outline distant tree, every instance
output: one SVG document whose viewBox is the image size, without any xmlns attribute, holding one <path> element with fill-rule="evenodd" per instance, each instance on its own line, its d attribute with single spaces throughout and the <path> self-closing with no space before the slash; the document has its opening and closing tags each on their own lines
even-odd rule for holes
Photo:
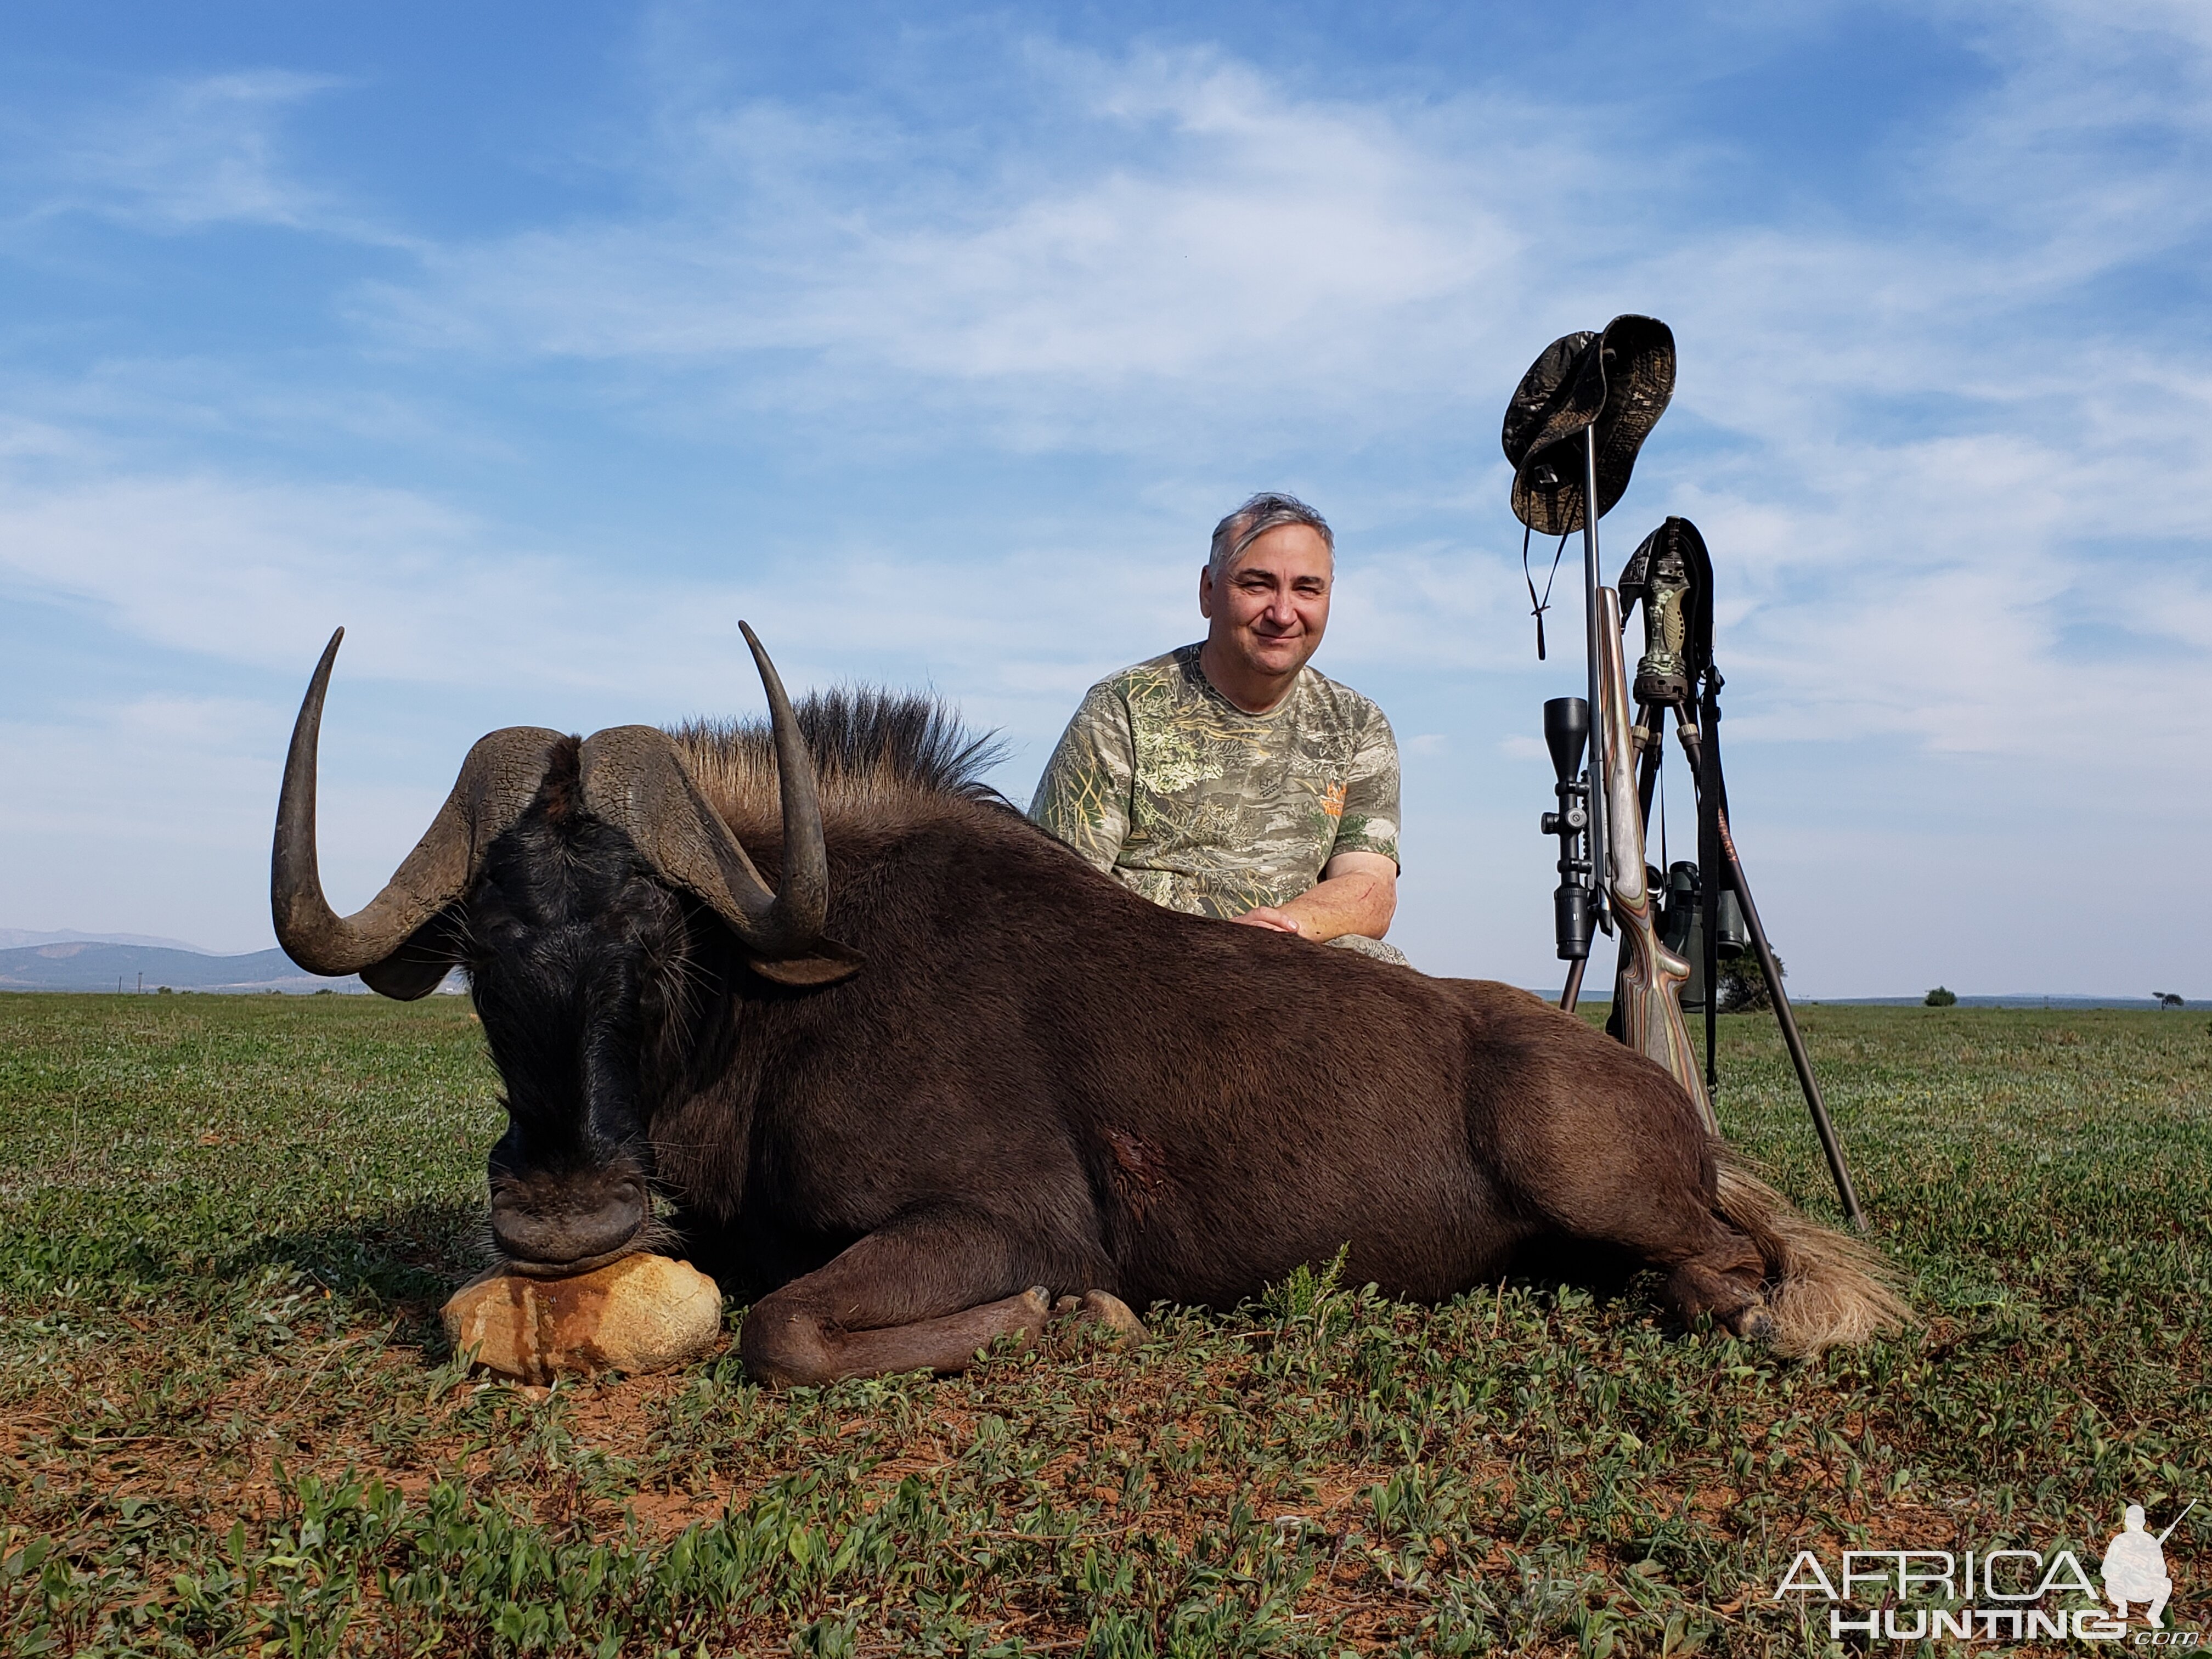
<svg viewBox="0 0 2212 1659">
<path fill-rule="evenodd" d="M 1722 966 L 1718 980 L 1718 1009 L 1724 1013 L 1770 1011 L 1773 1006 L 1771 993 L 1756 953 L 1748 951 Z M 1786 963 L 1777 955 L 1777 965 L 1783 977 L 1786 978 Z"/>
<path fill-rule="evenodd" d="M 1927 993 L 1923 1000 L 1923 1006 L 1933 1007 L 1948 1007 L 1955 1005 L 1957 1001 L 1956 994 L 1940 985 Z"/>
<path fill-rule="evenodd" d="M 2183 1008 L 2185 1005 L 2183 998 L 2178 994 L 2162 992 L 2154 992 L 2151 994 L 2161 1010 Z"/>
</svg>

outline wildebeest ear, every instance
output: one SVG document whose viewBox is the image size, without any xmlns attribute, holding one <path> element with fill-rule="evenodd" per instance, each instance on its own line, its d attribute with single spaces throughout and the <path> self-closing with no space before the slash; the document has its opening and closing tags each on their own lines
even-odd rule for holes
<svg viewBox="0 0 2212 1659">
<path fill-rule="evenodd" d="M 396 1000 L 415 1000 L 432 993 L 441 985 L 457 960 L 449 914 L 443 911 L 416 931 L 392 956 L 359 969 L 361 978 L 374 992 Z"/>
<path fill-rule="evenodd" d="M 755 972 L 776 982 L 798 987 L 826 986 L 842 981 L 857 973 L 866 963 L 864 955 L 827 937 L 817 939 L 808 954 L 795 957 L 771 960 L 747 954 L 746 961 Z"/>
</svg>

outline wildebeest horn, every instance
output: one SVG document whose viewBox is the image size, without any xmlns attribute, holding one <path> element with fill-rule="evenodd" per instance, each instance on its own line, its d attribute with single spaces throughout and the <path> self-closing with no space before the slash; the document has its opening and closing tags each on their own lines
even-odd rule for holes
<svg viewBox="0 0 2212 1659">
<path fill-rule="evenodd" d="M 379 972 L 422 927 L 468 890 L 491 842 L 518 820 L 537 793 L 561 734 L 544 728 L 514 727 L 491 732 L 471 747 L 453 789 L 428 830 L 380 892 L 357 914 L 342 918 L 329 906 L 319 882 L 316 830 L 317 761 L 320 720 L 331 669 L 344 631 L 335 632 L 320 659 L 298 715 L 287 757 L 273 846 L 271 879 L 272 916 L 279 943 L 294 961 L 310 972 L 334 975 L 360 971 L 381 993 L 405 997 L 424 994 L 443 978 L 447 962 L 428 957 Z"/>
<path fill-rule="evenodd" d="M 698 787 L 669 735 L 655 728 L 635 726 L 603 730 L 584 742 L 580 768 L 581 791 L 587 810 L 624 830 L 659 877 L 703 901 L 729 925 L 759 973 L 794 986 L 824 984 L 845 978 L 862 965 L 859 954 L 823 935 L 828 898 L 827 855 L 813 761 L 777 672 L 749 625 L 740 623 L 766 691 L 776 754 L 783 830 L 781 890 L 770 890 L 738 841 Z"/>
</svg>

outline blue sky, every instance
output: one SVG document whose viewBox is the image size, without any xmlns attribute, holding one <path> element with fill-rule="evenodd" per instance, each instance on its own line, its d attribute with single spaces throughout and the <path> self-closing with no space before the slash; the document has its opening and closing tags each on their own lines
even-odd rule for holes
<svg viewBox="0 0 2212 1659">
<path fill-rule="evenodd" d="M 1737 834 L 1799 995 L 2025 991 L 2202 994 L 2211 631 L 2206 269 L 2212 12 L 2143 4 L 914 8 L 13 5 L 0 72 L 0 926 L 137 930 L 238 950 L 266 945 L 265 845 L 285 732 L 322 639 L 348 626 L 325 738 L 324 866 L 335 900 L 364 900 L 422 830 L 472 738 L 501 724 L 597 726 L 757 708 L 735 621 L 752 620 L 794 685 L 853 679 L 933 688 L 1012 743 L 1000 782 L 1023 799 L 1085 685 L 1195 635 L 1194 579 L 1212 520 L 1255 488 L 1295 489 L 1338 527 L 1341 585 L 1320 666 L 1384 704 L 1406 753 L 1401 944 L 1431 971 L 1552 981 L 1540 702 L 1579 687 L 1578 653 L 1535 663 L 1497 427 L 1510 386 L 1547 340 L 1632 309 L 1667 319 L 1681 350 L 1678 393 L 1605 530 L 1608 571 L 1668 512 L 1693 517 L 1714 550 Z"/>
</svg>

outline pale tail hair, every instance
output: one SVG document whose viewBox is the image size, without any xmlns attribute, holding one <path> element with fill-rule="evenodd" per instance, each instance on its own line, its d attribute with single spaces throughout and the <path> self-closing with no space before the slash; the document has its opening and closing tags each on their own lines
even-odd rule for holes
<svg viewBox="0 0 2212 1659">
<path fill-rule="evenodd" d="M 1786 1355 L 1808 1358 L 1832 1346 L 1855 1345 L 1912 1328 L 1920 1322 L 1897 1290 L 1893 1266 L 1872 1246 L 1805 1217 L 1750 1168 L 1741 1156 L 1715 1142 L 1718 1210 L 1723 1218 L 1753 1241 L 1765 1268 L 1767 1304 L 1776 1328 L 1775 1349 Z"/>
</svg>

